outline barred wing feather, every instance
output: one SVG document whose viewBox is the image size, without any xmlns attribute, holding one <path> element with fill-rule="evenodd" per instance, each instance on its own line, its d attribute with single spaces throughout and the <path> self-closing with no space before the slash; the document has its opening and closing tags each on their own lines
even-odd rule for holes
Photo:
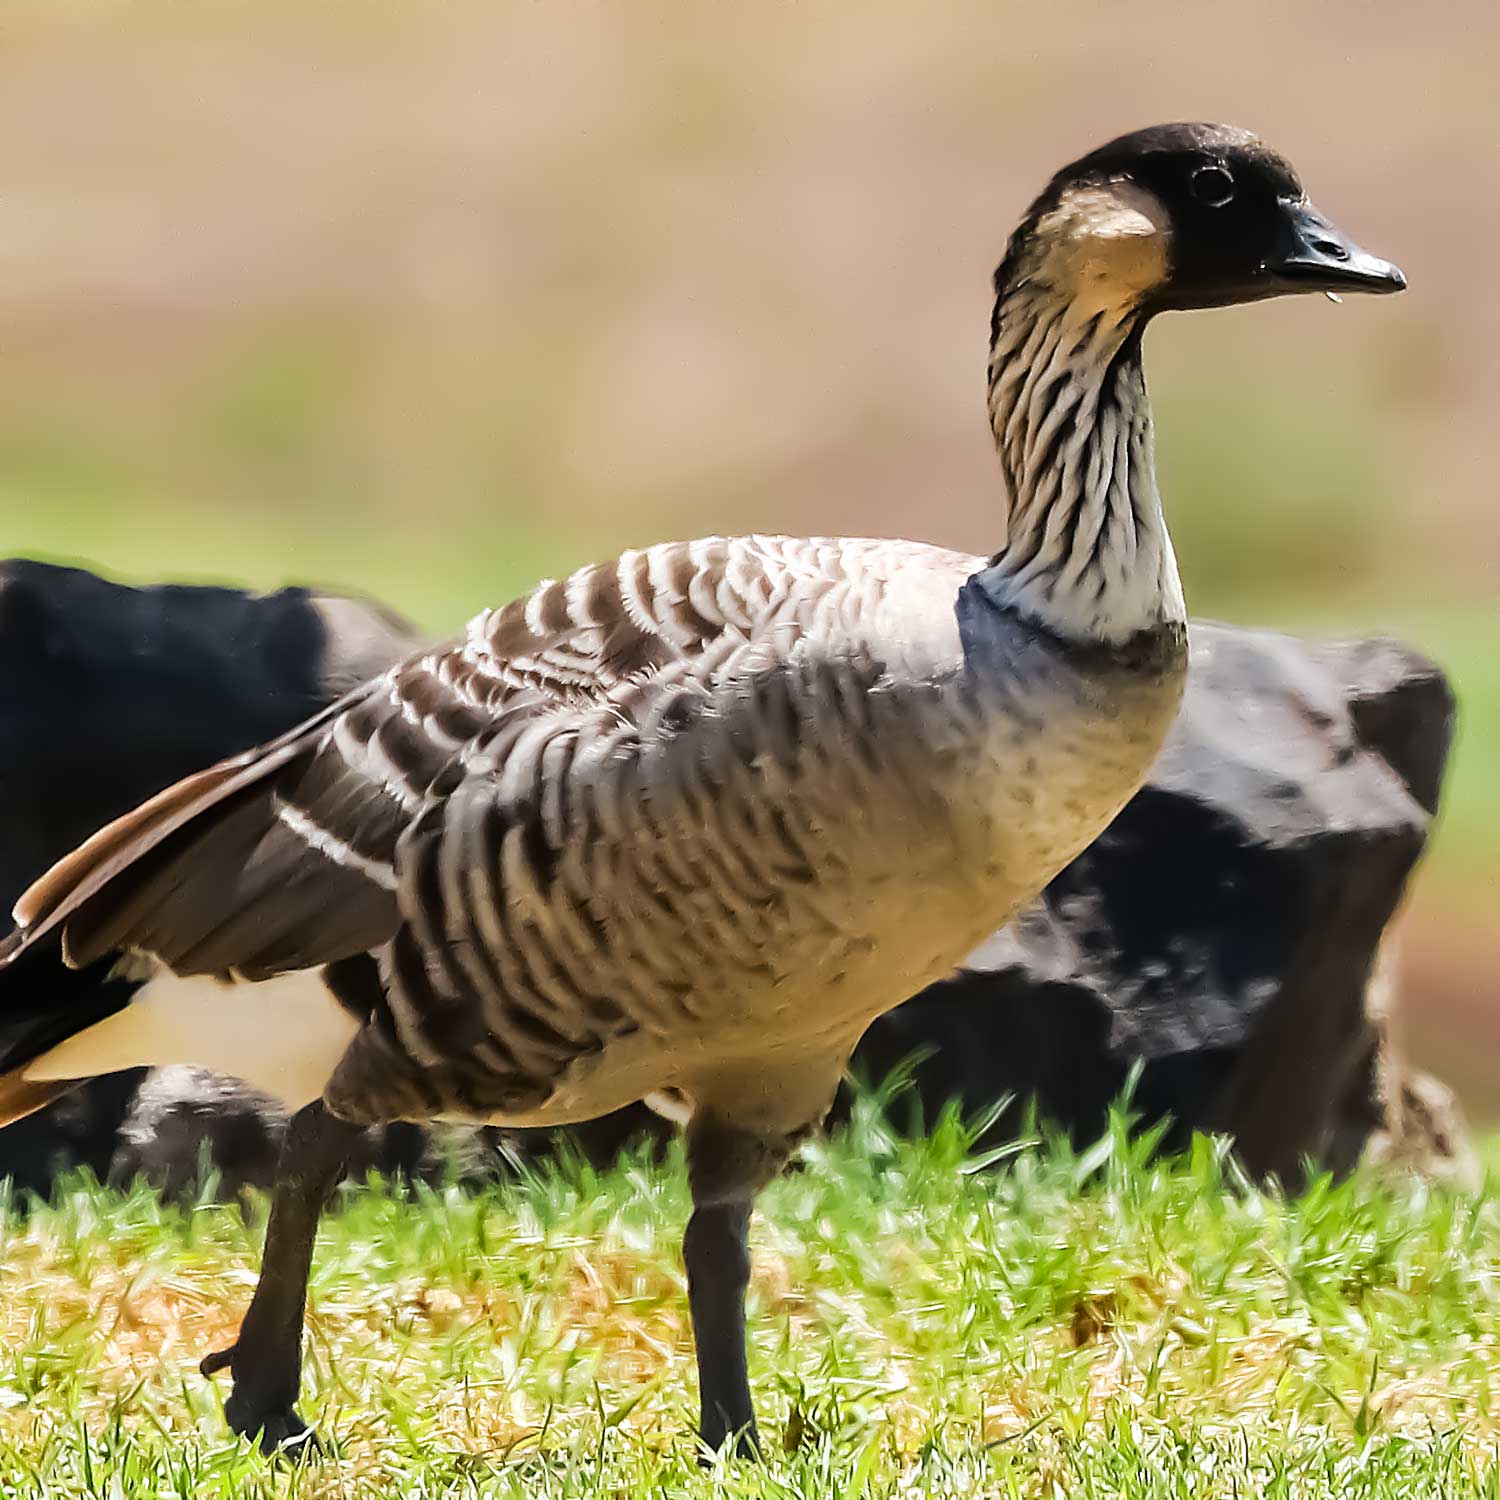
<svg viewBox="0 0 1500 1500">
<path fill-rule="evenodd" d="M 727 661 L 754 644 L 778 652 L 796 637 L 840 576 L 835 543 L 714 538 L 629 552 L 614 562 L 588 567 L 475 619 L 461 643 L 413 657 L 279 739 L 180 782 L 104 829 L 38 880 L 16 904 L 17 930 L 0 950 L 0 964 L 61 926 L 68 961 L 78 966 L 120 949 L 150 953 L 178 973 L 234 973 L 251 980 L 335 961 L 378 948 L 393 939 L 402 923 L 399 868 L 403 836 L 469 777 L 519 755 L 506 779 L 514 789 L 523 778 L 540 805 L 556 781 L 556 765 L 525 761 L 525 748 L 576 743 L 576 737 L 526 736 L 526 726 L 556 716 L 635 718 L 652 702 L 708 683 Z"/>
</svg>

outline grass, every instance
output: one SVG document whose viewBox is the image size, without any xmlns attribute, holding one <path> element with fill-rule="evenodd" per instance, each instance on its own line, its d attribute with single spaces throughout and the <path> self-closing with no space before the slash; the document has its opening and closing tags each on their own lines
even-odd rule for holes
<svg viewBox="0 0 1500 1500">
<path fill-rule="evenodd" d="M 679 1165 L 629 1157 L 604 1174 L 572 1161 L 479 1193 L 351 1191 L 328 1219 L 314 1271 L 303 1409 L 332 1441 L 333 1458 L 301 1469 L 270 1464 L 224 1432 L 217 1387 L 195 1374 L 196 1360 L 229 1338 L 253 1283 L 263 1216 L 209 1203 L 165 1205 L 144 1188 L 120 1194 L 74 1179 L 46 1205 L 7 1204 L 0 1225 L 0 1495 L 29 1497 L 596 1496 L 674 1495 L 1103 1497 L 1160 1500 L 1182 1496 L 1396 1497 L 1500 1496 L 1496 1347 L 1500 1345 L 1500 1201 L 1366 1176 L 1287 1197 L 1252 1190 L 1209 1140 L 1177 1160 L 1152 1160 L 1149 1140 L 1131 1142 L 1121 1119 L 1089 1150 L 1029 1142 L 998 1172 L 972 1156 L 972 1134 L 948 1117 L 921 1143 L 896 1138 L 868 1098 L 850 1135 L 819 1146 L 766 1196 L 756 1225 L 752 1371 L 772 1457 L 764 1471 L 726 1462 L 701 1475 L 690 1436 L 694 1391 L 678 1241 L 688 1208 Z"/>
</svg>

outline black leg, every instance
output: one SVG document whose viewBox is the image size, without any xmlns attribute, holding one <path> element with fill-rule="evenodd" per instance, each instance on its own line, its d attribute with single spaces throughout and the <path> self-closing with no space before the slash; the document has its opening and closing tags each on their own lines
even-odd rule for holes
<svg viewBox="0 0 1500 1500">
<path fill-rule="evenodd" d="M 306 1289 L 318 1221 L 326 1201 L 344 1173 L 360 1128 L 336 1119 L 317 1101 L 301 1109 L 289 1123 L 280 1153 L 260 1277 L 235 1345 L 205 1357 L 200 1368 L 205 1376 L 229 1368 L 234 1388 L 225 1405 L 226 1417 L 236 1434 L 258 1438 L 263 1451 L 316 1446 L 316 1438 L 294 1409 L 300 1385 Z"/>
<path fill-rule="evenodd" d="M 753 1458 L 761 1456 L 747 1372 L 744 1302 L 751 1267 L 747 1234 L 755 1195 L 779 1172 L 795 1139 L 789 1136 L 772 1141 L 707 1115 L 697 1115 L 687 1129 L 687 1155 L 694 1207 L 683 1241 L 700 1384 L 701 1408 L 700 1437 L 706 1450 L 717 1453 L 731 1437 L 736 1455 Z"/>
<path fill-rule="evenodd" d="M 748 1238 L 751 1204 L 747 1201 L 699 1206 L 691 1216 L 684 1239 L 684 1256 L 688 1274 L 690 1307 L 696 1345 L 701 1401 L 700 1438 L 707 1449 L 716 1452 L 733 1436 L 737 1455 L 758 1457 L 759 1441 L 748 1380 L 744 1302 L 751 1269 Z"/>
</svg>

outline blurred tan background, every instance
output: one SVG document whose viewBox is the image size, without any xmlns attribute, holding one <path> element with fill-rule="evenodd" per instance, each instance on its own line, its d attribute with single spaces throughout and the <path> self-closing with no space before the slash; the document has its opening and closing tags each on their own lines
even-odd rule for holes
<svg viewBox="0 0 1500 1500">
<path fill-rule="evenodd" d="M 1121 130 L 1168 118 L 1222 118 L 1257 129 L 1293 157 L 1318 203 L 1364 244 L 1404 266 L 1413 289 L 1395 302 L 1293 302 L 1159 323 L 1147 343 L 1165 492 L 1194 613 L 1292 628 L 1399 632 L 1456 674 L 1465 720 L 1443 828 L 1406 922 L 1406 1025 L 1419 1056 L 1448 1075 L 1481 1117 L 1500 1116 L 1500 994 L 1493 940 L 1500 844 L 1500 513 L 1492 437 L 1500 403 L 1500 5 L 1458 3 L 891 5 L 352 4 L 178 5 L 5 0 L 0 35 L 0 552 L 77 559 L 122 578 L 324 583 L 378 594 L 438 631 L 533 581 L 634 541 L 736 529 L 899 533 L 984 551 L 994 538 L 998 480 L 982 405 L 989 276 L 1014 219 L 1056 166 Z"/>
</svg>

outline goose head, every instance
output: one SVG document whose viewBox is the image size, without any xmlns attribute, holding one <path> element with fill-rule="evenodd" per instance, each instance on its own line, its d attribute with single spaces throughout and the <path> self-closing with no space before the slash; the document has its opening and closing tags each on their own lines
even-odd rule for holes
<svg viewBox="0 0 1500 1500">
<path fill-rule="evenodd" d="M 1114 140 L 1059 171 L 1016 228 L 996 276 L 988 371 L 988 410 L 1007 491 L 1004 541 L 985 572 L 992 595 L 1068 638 L 1117 642 L 1187 616 L 1157 492 L 1150 413 L 1141 361 L 1141 333 L 1150 318 L 1161 311 L 1222 306 L 1300 292 L 1395 292 L 1406 284 L 1397 267 L 1363 250 L 1311 205 L 1291 164 L 1249 132 L 1225 125 L 1177 124 L 1152 127 Z"/>
<path fill-rule="evenodd" d="M 1119 137 L 1060 170 L 1017 228 L 996 279 L 997 292 L 1053 296 L 1074 304 L 1074 311 L 1115 324 L 1138 324 L 1159 311 L 1223 306 L 1294 293 L 1387 293 L 1403 290 L 1406 279 L 1396 266 L 1362 249 L 1311 204 L 1291 163 L 1250 132 L 1223 124 L 1185 123 L 1155 126 Z"/>
</svg>

